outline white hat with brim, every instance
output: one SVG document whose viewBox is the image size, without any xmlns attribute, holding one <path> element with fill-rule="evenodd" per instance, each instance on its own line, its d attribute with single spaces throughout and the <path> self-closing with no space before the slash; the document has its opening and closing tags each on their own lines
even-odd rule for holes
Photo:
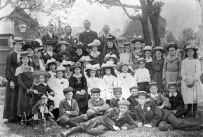
<svg viewBox="0 0 203 137">
<path fill-rule="evenodd" d="M 95 71 L 100 69 L 100 65 L 98 64 L 93 65 L 89 64 L 86 65 L 86 70 L 95 70 Z"/>
<path fill-rule="evenodd" d="M 159 46 L 155 47 L 152 51 L 154 54 L 156 51 L 160 51 L 162 54 L 166 52 L 163 47 Z"/>
<path fill-rule="evenodd" d="M 143 50 L 144 51 L 152 51 L 152 48 L 149 46 L 145 46 Z"/>
<path fill-rule="evenodd" d="M 88 56 L 81 56 L 83 57 L 79 59 L 81 60 L 77 60 L 80 62 L 86 62 L 93 61 L 93 59 L 92 59 Z"/>
<path fill-rule="evenodd" d="M 48 78 L 52 77 L 51 76 L 51 74 L 46 71 L 40 70 L 36 71 L 35 70 L 32 74 L 33 78 L 37 77 L 41 75 L 43 75 Z"/>
<path fill-rule="evenodd" d="M 14 44 L 19 43 L 24 44 L 24 42 L 22 38 L 20 37 L 14 37 L 14 40 L 11 42 Z"/>
<path fill-rule="evenodd" d="M 52 63 L 55 63 L 58 68 L 60 65 L 60 63 L 54 59 L 53 58 L 49 60 L 48 59 L 46 65 L 45 63 L 45 68 L 48 68 L 48 65 Z"/>
<path fill-rule="evenodd" d="M 96 47 L 101 45 L 101 42 L 99 40 L 95 39 L 92 43 L 88 44 L 89 47 L 93 47 L 96 46 Z"/>
<path fill-rule="evenodd" d="M 57 67 L 56 72 L 62 72 L 66 71 L 66 68 L 62 66 L 58 66 L 60 67 Z"/>
<path fill-rule="evenodd" d="M 199 50 L 199 48 L 197 46 L 193 45 L 187 45 L 185 49 L 186 50 L 191 49 L 195 50 Z"/>
<path fill-rule="evenodd" d="M 117 66 L 114 64 L 113 65 L 113 61 L 108 61 L 105 63 L 103 63 L 101 67 L 102 69 L 107 68 L 111 68 L 112 67 L 113 68 Z"/>
<path fill-rule="evenodd" d="M 70 61 L 63 60 L 61 64 L 61 66 L 72 66 L 74 64 L 72 63 L 74 62 Z"/>
</svg>

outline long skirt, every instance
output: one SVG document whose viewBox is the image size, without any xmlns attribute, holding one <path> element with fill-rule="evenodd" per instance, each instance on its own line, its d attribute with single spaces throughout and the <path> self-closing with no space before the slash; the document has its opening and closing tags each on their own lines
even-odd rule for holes
<svg viewBox="0 0 203 137">
<path fill-rule="evenodd" d="M 155 72 L 153 75 L 153 79 L 155 83 L 156 81 L 159 86 L 161 92 L 162 91 L 164 90 L 162 76 L 162 72 Z"/>
<path fill-rule="evenodd" d="M 14 89 L 11 89 L 10 86 L 10 81 L 8 81 L 6 86 L 5 97 L 4 107 L 3 118 L 11 120 L 18 120 L 17 114 L 17 110 L 18 94 L 19 87 L 16 83 L 15 85 L 16 85 Z"/>
<path fill-rule="evenodd" d="M 185 104 L 190 104 L 203 102 L 203 85 L 200 80 L 199 78 L 195 83 L 193 87 L 191 88 L 187 87 L 187 86 L 184 80 L 182 80 L 181 85 L 181 91 L 183 98 Z M 189 83 L 193 83 L 192 82 L 194 78 L 194 76 L 191 76 L 187 75 L 187 80 L 188 78 Z"/>
<path fill-rule="evenodd" d="M 168 83 L 171 82 L 175 82 L 179 80 L 179 72 L 170 72 L 166 71 L 166 78 L 165 76 L 166 80 L 165 78 L 166 85 L 165 89 L 166 88 L 167 91 L 168 89 Z"/>
<path fill-rule="evenodd" d="M 27 91 L 20 88 L 19 89 L 18 99 L 17 108 L 17 114 L 18 116 L 22 116 L 24 112 L 27 116 L 31 115 L 31 106 L 30 102 L 31 98 L 31 95 L 27 94 Z"/>
</svg>

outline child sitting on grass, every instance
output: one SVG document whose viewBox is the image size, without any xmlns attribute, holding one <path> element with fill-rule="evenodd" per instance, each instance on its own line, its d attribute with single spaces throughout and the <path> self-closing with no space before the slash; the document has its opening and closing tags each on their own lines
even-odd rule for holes
<svg viewBox="0 0 203 137">
<path fill-rule="evenodd" d="M 91 98 L 88 102 L 88 107 L 89 109 L 87 110 L 87 114 L 89 118 L 93 118 L 99 116 L 99 115 L 103 115 L 108 108 L 109 110 L 109 105 L 104 101 L 105 100 L 101 98 L 100 95 L 101 90 L 98 88 L 95 88 L 91 89 Z"/>
<path fill-rule="evenodd" d="M 127 130 L 134 129 L 136 126 L 135 121 L 134 123 L 131 117 L 127 112 L 130 104 L 127 100 L 122 100 L 118 102 L 118 108 L 114 108 L 104 116 L 102 116 L 96 117 L 86 122 L 78 124 L 80 125 L 76 127 L 75 127 L 70 130 L 63 132 L 59 135 L 62 137 L 67 137 L 67 136 L 77 132 L 85 132 L 92 135 L 100 135 L 106 132 L 106 130 L 114 130 L 112 131 Z M 128 127 L 125 125 L 127 124 L 131 125 Z"/>
</svg>

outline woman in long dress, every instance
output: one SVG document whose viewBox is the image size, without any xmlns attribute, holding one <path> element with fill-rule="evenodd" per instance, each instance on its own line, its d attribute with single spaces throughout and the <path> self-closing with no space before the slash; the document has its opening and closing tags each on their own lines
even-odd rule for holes
<svg viewBox="0 0 203 137">
<path fill-rule="evenodd" d="M 182 77 L 181 90 L 184 102 L 184 103 L 188 105 L 188 116 L 192 116 L 196 117 L 197 116 L 196 111 L 197 113 L 197 103 L 203 102 L 203 85 L 200 80 L 201 72 L 201 66 L 197 56 L 197 48 L 193 45 L 187 45 L 186 48 L 186 53 L 185 58 L 182 62 L 181 73 Z M 193 106 L 193 110 L 192 108 Z"/>
<path fill-rule="evenodd" d="M 18 120 L 17 114 L 17 110 L 18 92 L 19 88 L 17 78 L 15 75 L 16 68 L 19 66 L 20 62 L 20 53 L 22 48 L 23 42 L 22 38 L 16 38 L 14 42 L 13 43 L 14 47 L 14 51 L 13 51 L 8 55 L 6 64 L 5 75 L 7 80 L 8 80 L 5 93 L 5 100 L 4 107 L 3 118 L 7 119 L 10 121 L 14 121 Z"/>
</svg>

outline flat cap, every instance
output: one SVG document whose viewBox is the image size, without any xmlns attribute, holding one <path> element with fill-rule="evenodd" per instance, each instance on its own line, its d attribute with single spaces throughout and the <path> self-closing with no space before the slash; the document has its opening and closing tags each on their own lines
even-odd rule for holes
<svg viewBox="0 0 203 137">
<path fill-rule="evenodd" d="M 73 88 L 72 87 L 68 87 L 64 89 L 63 92 L 65 94 L 73 91 Z"/>
</svg>

